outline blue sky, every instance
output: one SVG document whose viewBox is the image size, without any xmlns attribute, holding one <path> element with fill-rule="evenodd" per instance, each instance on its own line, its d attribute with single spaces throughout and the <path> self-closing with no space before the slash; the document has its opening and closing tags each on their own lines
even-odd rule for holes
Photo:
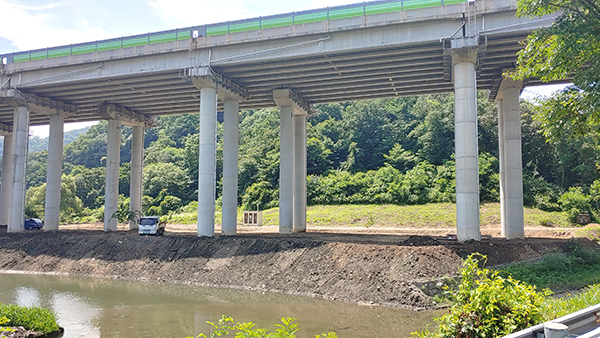
<svg viewBox="0 0 600 338">
<path fill-rule="evenodd" d="M 0 12 L 3 16 L 0 20 L 0 54 L 125 36 L 176 28 L 234 20 L 360 2 L 355 0 L 235 0 L 11 0 L 0 0 Z M 531 88 L 524 91 L 526 97 L 545 95 L 562 87 L 549 86 Z M 47 136 L 47 127 L 33 127 L 31 133 L 43 137 Z M 80 124 L 65 125 L 65 130 L 80 128 Z"/>
</svg>

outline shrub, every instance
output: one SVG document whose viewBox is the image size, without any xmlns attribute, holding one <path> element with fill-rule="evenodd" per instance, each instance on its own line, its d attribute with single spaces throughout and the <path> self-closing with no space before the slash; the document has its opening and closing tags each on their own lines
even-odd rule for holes
<svg viewBox="0 0 600 338">
<path fill-rule="evenodd" d="M 294 338 L 296 337 L 295 333 L 299 328 L 295 318 L 289 317 L 285 317 L 281 318 L 281 324 L 275 324 L 276 329 L 272 332 L 265 328 L 256 328 L 256 324 L 251 322 L 242 323 L 240 322 L 235 322 L 232 317 L 224 316 L 224 314 L 217 324 L 210 322 L 206 322 L 213 327 L 210 337 L 220 337 L 232 334 L 236 337 L 274 338 Z M 316 335 L 315 338 L 337 338 L 337 335 L 333 331 L 325 334 Z M 207 337 L 203 332 L 197 336 L 199 337 Z M 194 338 L 189 336 L 186 338 Z"/>
<path fill-rule="evenodd" d="M 593 219 L 593 215 L 590 196 L 585 194 L 584 193 L 581 187 L 572 187 L 558 199 L 558 203 L 563 211 L 567 212 L 569 216 L 569 220 L 573 223 L 576 223 L 576 219 L 578 214 L 583 213 L 588 213 Z"/>
<path fill-rule="evenodd" d="M 5 317 L 9 320 L 4 325 L 11 326 L 22 326 L 26 329 L 41 332 L 45 334 L 58 331 L 59 327 L 56 320 L 56 315 L 50 310 L 38 307 L 24 307 L 16 305 L 12 305 L 0 304 L 0 318 Z"/>
<path fill-rule="evenodd" d="M 440 324 L 435 331 L 426 330 L 412 333 L 416 337 L 453 337 L 457 338 L 476 337 L 501 337 L 536 324 L 543 319 L 540 309 L 546 295 L 550 295 L 549 289 L 538 294 L 535 287 L 528 284 L 514 279 L 510 276 L 502 277 L 498 272 L 477 266 L 484 264 L 486 257 L 479 254 L 472 254 L 464 262 L 461 271 L 461 282 L 455 296 L 451 297 L 452 303 L 450 313 L 435 319 Z"/>
</svg>

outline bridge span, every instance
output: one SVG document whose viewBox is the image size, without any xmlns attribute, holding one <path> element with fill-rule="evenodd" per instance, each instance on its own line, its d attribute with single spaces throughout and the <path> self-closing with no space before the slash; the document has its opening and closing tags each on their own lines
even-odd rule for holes
<svg viewBox="0 0 600 338">
<path fill-rule="evenodd" d="M 50 125 L 45 216 L 46 230 L 58 230 L 63 128 L 65 122 L 108 120 L 108 133 L 105 212 L 105 231 L 116 231 L 117 221 L 113 216 L 117 208 L 119 168 L 120 125 L 133 126 L 130 210 L 141 210 L 143 141 L 144 128 L 154 125 L 156 115 L 200 113 L 200 145 L 198 202 L 198 236 L 214 236 L 216 116 L 217 109 L 224 110 L 223 201 L 223 235 L 236 233 L 237 198 L 238 116 L 239 109 L 280 107 L 280 212 L 279 227 L 281 233 L 301 232 L 306 230 L 306 121 L 319 103 L 451 92 L 455 94 L 456 197 L 458 240 L 480 239 L 476 90 L 489 90 L 491 99 L 498 101 L 502 235 L 508 238 L 524 237 L 519 95 L 523 86 L 541 84 L 537 79 L 520 82 L 504 79 L 502 74 L 514 66 L 521 42 L 534 29 L 551 24 L 555 17 L 516 18 L 516 0 L 380 0 L 351 5 L 194 27 L 94 42 L 0 55 L 0 129 L 5 141 L 0 200 L 0 224 L 8 224 L 8 232 L 24 232 L 23 221 L 28 130 L 30 125 Z"/>
</svg>

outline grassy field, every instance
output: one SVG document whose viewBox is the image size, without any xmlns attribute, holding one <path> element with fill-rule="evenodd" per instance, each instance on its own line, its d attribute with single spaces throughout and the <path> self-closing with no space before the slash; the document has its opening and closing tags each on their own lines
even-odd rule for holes
<svg viewBox="0 0 600 338">
<path fill-rule="evenodd" d="M 408 206 L 389 205 L 319 205 L 307 207 L 307 222 L 309 226 L 345 226 L 374 227 L 406 227 L 429 228 L 452 228 L 456 226 L 456 206 L 452 203 L 441 203 L 437 204 L 415 205 Z M 540 226 L 549 222 L 554 226 L 563 227 L 572 226 L 563 212 L 548 212 L 526 207 L 524 211 L 525 227 Z M 500 203 L 487 203 L 480 206 L 481 226 L 500 224 Z M 197 213 L 175 214 L 164 220 L 172 223 L 192 224 L 196 222 Z M 263 225 L 277 225 L 279 216 L 278 208 L 263 210 Z M 243 213 L 241 208 L 238 212 L 238 222 L 242 223 Z M 216 222 L 220 222 L 221 218 L 220 211 L 216 215 Z"/>
</svg>

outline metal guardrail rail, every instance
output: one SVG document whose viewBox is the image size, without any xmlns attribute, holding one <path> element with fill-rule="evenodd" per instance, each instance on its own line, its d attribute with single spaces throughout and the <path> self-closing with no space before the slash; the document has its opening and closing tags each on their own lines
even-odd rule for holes
<svg viewBox="0 0 600 338">
<path fill-rule="evenodd" d="M 432 7 L 463 3 L 467 0 L 379 0 L 355 4 L 331 7 L 248 19 L 171 30 L 97 41 L 63 46 L 46 48 L 0 55 L 0 59 L 3 64 L 22 62 L 105 51 L 183 40 L 205 36 L 212 36 L 253 31 L 264 29 L 290 26 L 341 19 Z"/>
<path fill-rule="evenodd" d="M 587 308 L 545 323 L 539 324 L 504 337 L 505 338 L 544 338 L 544 328 L 546 324 L 553 323 L 558 323 L 566 325 L 571 336 L 568 337 L 591 338 L 600 337 L 600 304 L 598 304 Z"/>
</svg>

